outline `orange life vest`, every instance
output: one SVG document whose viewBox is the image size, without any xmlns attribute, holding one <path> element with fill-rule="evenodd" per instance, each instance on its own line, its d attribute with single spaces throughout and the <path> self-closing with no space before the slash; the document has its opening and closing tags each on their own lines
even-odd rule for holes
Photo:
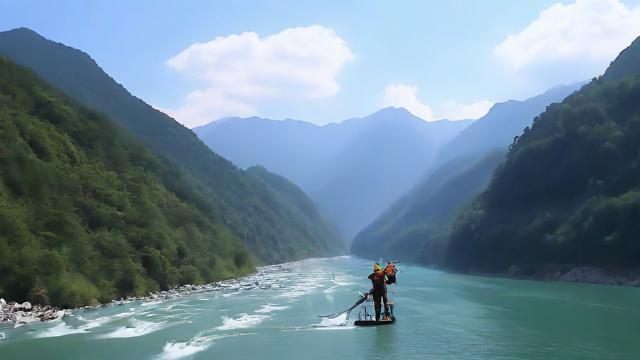
<svg viewBox="0 0 640 360">
<path fill-rule="evenodd" d="M 393 264 L 388 264 L 384 270 L 386 275 L 391 275 L 395 274 L 396 270 L 395 265 Z"/>
</svg>

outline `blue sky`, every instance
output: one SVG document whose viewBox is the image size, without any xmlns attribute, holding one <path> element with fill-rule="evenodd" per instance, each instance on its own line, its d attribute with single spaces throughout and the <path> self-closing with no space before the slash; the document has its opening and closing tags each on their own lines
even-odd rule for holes
<svg viewBox="0 0 640 360">
<path fill-rule="evenodd" d="M 137 96 L 192 126 L 226 115 L 257 115 L 276 119 L 293 118 L 324 123 L 367 114 L 387 105 L 405 106 L 426 120 L 480 116 L 493 102 L 530 97 L 556 84 L 586 80 L 602 72 L 613 56 L 640 33 L 640 0 L 514 1 L 199 1 L 0 1 L 0 31 L 22 26 L 31 28 L 46 37 L 86 51 L 111 75 Z M 195 42 L 206 45 L 190 48 Z"/>
</svg>

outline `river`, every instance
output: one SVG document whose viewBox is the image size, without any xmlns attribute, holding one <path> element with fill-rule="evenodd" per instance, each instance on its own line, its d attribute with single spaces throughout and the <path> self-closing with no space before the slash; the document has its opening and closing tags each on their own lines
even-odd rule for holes
<svg viewBox="0 0 640 360">
<path fill-rule="evenodd" d="M 396 302 L 395 314 L 398 320 L 394 325 L 369 328 L 355 328 L 351 321 L 358 316 L 355 310 L 346 325 L 341 327 L 344 317 L 333 320 L 320 319 L 315 315 L 331 313 L 348 307 L 357 300 L 357 292 L 370 288 L 367 278 L 372 263 L 360 259 L 343 257 L 330 259 L 313 259 L 284 265 L 257 280 L 267 289 L 227 289 L 161 301 L 128 304 L 88 311 L 77 311 L 61 320 L 44 323 L 33 323 L 16 328 L 0 327 L 0 359 L 253 359 L 580 359 L 639 359 L 640 352 L 640 289 L 569 283 L 550 283 L 458 275 L 399 263 L 398 287 L 390 287 L 389 294 Z"/>
</svg>

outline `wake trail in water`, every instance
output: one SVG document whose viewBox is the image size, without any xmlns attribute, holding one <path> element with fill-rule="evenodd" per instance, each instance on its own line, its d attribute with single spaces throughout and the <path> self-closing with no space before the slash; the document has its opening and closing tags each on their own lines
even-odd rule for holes
<svg viewBox="0 0 640 360">
<path fill-rule="evenodd" d="M 99 336 L 98 338 L 126 338 L 143 336 L 157 331 L 165 328 L 169 326 L 175 325 L 175 323 L 171 325 L 165 322 L 159 322 L 159 323 L 140 320 L 134 318 L 130 320 L 130 326 L 121 327 L 107 334 Z"/>
<path fill-rule="evenodd" d="M 269 313 L 288 309 L 291 307 L 287 306 L 280 306 L 272 304 L 267 304 L 265 305 L 264 305 L 259 309 L 254 312 L 257 313 Z"/>
<path fill-rule="evenodd" d="M 270 316 L 264 315 L 250 315 L 246 313 L 241 313 L 236 318 L 232 318 L 224 316 L 222 318 L 224 324 L 216 328 L 219 330 L 231 330 L 249 328 L 256 327 L 264 321 L 270 318 Z"/>
<path fill-rule="evenodd" d="M 61 323 L 37 333 L 34 337 L 39 338 L 47 338 L 64 336 L 74 334 L 84 333 L 87 332 L 85 329 L 78 328 L 74 328 L 62 321 Z"/>
<path fill-rule="evenodd" d="M 196 335 L 192 339 L 182 342 L 167 342 L 163 348 L 163 352 L 154 358 L 158 360 L 174 360 L 192 356 L 195 354 L 206 350 L 214 344 L 218 340 L 231 337 L 249 335 L 244 333 L 234 334 L 212 335 L 205 335 L 201 333 Z"/>
<path fill-rule="evenodd" d="M 347 325 L 347 313 L 342 315 L 335 318 L 323 318 L 320 323 L 312 326 L 313 328 L 323 330 L 347 329 L 356 328 L 353 326 Z"/>
</svg>

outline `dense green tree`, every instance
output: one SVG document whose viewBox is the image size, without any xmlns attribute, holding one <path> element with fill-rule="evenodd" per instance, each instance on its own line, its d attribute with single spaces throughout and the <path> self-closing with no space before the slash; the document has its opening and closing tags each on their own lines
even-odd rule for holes
<svg viewBox="0 0 640 360">
<path fill-rule="evenodd" d="M 186 283 L 203 283 L 245 274 L 253 269 L 254 261 L 241 240 L 228 228 L 203 189 L 185 172 L 156 157 L 106 117 L 79 105 L 40 80 L 30 72 L 0 57 L 0 297 L 20 301 L 27 300 L 67 307 L 89 304 L 129 295 L 140 295 Z"/>
<path fill-rule="evenodd" d="M 173 166 L 174 175 L 165 180 L 164 185 L 177 195 L 186 197 L 203 212 L 212 212 L 245 243 L 261 263 L 274 263 L 299 259 L 316 254 L 313 250 L 315 239 L 310 236 L 312 232 L 305 222 L 298 222 L 301 218 L 289 215 L 297 210 L 278 198 L 278 193 L 208 148 L 191 130 L 131 94 L 101 69 L 91 57 L 82 51 L 48 40 L 25 27 L 0 33 L 0 54 L 32 70 L 39 76 L 83 105 L 107 115 L 113 121 L 127 130 L 158 157 L 168 160 Z M 110 144 L 105 140 L 102 152 L 108 156 L 113 166 L 125 168 L 131 160 L 116 144 Z M 95 137 L 114 137 L 114 130 L 94 134 L 84 140 L 89 143 L 93 142 Z M 65 114 L 42 108 L 42 111 L 53 111 L 50 115 L 53 121 L 65 122 Z M 181 185 L 187 181 L 193 185 L 186 188 Z M 140 211 L 140 221 L 144 221 L 144 211 Z M 315 219 L 316 224 L 322 223 L 322 219 Z M 43 177 L 45 172 L 33 175 Z M 171 177 L 179 178 L 175 184 Z M 37 183 L 38 178 L 28 179 Z"/>
<path fill-rule="evenodd" d="M 247 173 L 254 176 L 276 195 L 272 197 L 284 203 L 280 207 L 296 210 L 288 212 L 284 221 L 298 227 L 297 231 L 305 234 L 311 240 L 307 242 L 291 242 L 289 246 L 299 247 L 285 252 L 306 254 L 306 256 L 331 256 L 345 252 L 346 250 L 337 229 L 318 209 L 312 200 L 297 186 L 285 178 L 270 172 L 261 166 L 254 166 L 247 169 Z"/>
<path fill-rule="evenodd" d="M 633 267 L 640 265 L 640 245 L 638 220 L 640 212 L 640 40 L 636 40 L 627 50 L 623 51 L 603 76 L 594 80 L 561 103 L 550 106 L 518 140 L 512 147 L 504 164 L 498 168 L 490 185 L 457 220 L 450 241 L 446 264 L 454 269 L 504 272 L 512 264 L 532 269 L 549 264 L 574 264 L 595 265 L 608 268 Z"/>
</svg>

